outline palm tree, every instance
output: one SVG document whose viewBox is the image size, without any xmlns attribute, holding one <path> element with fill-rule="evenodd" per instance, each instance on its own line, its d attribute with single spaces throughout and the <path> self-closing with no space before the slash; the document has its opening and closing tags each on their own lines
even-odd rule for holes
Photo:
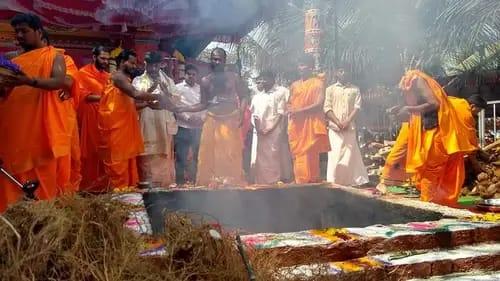
<svg viewBox="0 0 500 281">
<path fill-rule="evenodd" d="M 374 81 L 392 82 L 404 69 L 418 66 L 438 68 L 439 72 L 444 73 L 445 69 L 450 74 L 498 68 L 500 51 L 498 45 L 500 41 L 500 1 L 496 0 L 412 0 L 337 0 L 331 1 L 323 0 L 319 2 L 323 23 L 322 45 L 323 49 L 322 60 L 324 69 L 340 63 L 349 65 L 357 78 L 369 84 Z M 273 68 L 285 73 L 294 63 L 294 58 L 303 52 L 303 40 L 304 0 L 295 0 L 288 2 L 276 16 L 262 23 L 248 36 L 242 42 L 240 49 L 242 58 L 249 61 L 257 68 Z"/>
</svg>

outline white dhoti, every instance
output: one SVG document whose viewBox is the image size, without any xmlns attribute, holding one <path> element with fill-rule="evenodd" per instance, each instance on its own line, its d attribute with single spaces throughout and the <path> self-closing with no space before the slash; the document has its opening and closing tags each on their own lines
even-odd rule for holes
<svg viewBox="0 0 500 281">
<path fill-rule="evenodd" d="M 361 185 L 369 182 L 367 171 L 362 160 L 362 156 L 356 139 L 356 132 L 353 130 L 347 130 L 339 132 L 329 129 L 329 138 L 331 147 L 331 151 L 328 154 L 327 177 L 327 181 L 337 184 L 346 186 Z"/>
<path fill-rule="evenodd" d="M 258 136 L 258 140 L 256 150 L 255 173 L 255 182 L 258 184 L 273 184 L 283 180 L 287 180 L 290 178 L 291 170 L 291 162 L 289 149 L 285 139 L 284 138 L 285 122 L 281 122 L 273 131 L 266 135 Z"/>
</svg>

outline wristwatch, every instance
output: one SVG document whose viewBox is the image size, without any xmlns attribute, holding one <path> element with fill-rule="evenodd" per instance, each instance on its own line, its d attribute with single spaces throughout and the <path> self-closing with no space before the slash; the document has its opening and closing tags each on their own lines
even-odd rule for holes
<svg viewBox="0 0 500 281">
<path fill-rule="evenodd" d="M 38 84 L 38 80 L 36 78 L 32 78 L 30 85 L 34 87 L 36 87 Z"/>
</svg>

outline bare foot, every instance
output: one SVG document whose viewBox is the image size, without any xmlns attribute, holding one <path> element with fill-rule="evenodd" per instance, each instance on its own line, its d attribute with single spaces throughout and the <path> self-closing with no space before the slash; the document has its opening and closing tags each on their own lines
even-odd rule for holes
<svg viewBox="0 0 500 281">
<path fill-rule="evenodd" d="M 381 183 L 379 183 L 376 187 L 376 189 L 382 194 L 380 195 L 385 195 L 387 192 L 387 188 L 385 184 Z"/>
</svg>

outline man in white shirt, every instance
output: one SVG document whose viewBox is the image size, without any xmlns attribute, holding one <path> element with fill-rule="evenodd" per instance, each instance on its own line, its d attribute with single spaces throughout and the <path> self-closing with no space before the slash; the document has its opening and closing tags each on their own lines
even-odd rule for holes
<svg viewBox="0 0 500 281">
<path fill-rule="evenodd" d="M 177 122 L 179 127 L 177 135 L 175 136 L 176 174 L 176 184 L 186 184 L 186 179 L 190 182 L 195 182 L 197 162 L 201 131 L 205 117 L 206 111 L 190 113 L 186 112 L 176 114 Z M 185 80 L 176 85 L 177 93 L 180 97 L 180 106 L 192 106 L 200 103 L 200 85 L 196 82 L 198 74 L 198 69 L 193 65 L 187 65 L 185 69 Z M 192 157 L 189 157 L 191 151 Z"/>
<path fill-rule="evenodd" d="M 257 136 L 257 145 L 254 172 L 255 170 L 255 184 L 273 184 L 282 181 L 288 181 L 291 177 L 291 158 L 286 137 L 287 129 L 285 124 L 288 89 L 275 85 L 275 76 L 273 72 L 269 71 L 263 71 L 257 80 L 261 90 L 256 92 L 252 99 L 250 109 L 252 113 L 252 120 Z"/>
<path fill-rule="evenodd" d="M 351 83 L 349 73 L 344 68 L 339 68 L 336 72 L 338 82 L 326 89 L 324 107 L 324 111 L 328 120 L 329 136 L 331 150 L 328 154 L 327 181 L 345 186 L 360 185 L 366 184 L 368 181 L 367 171 L 362 160 L 362 157 L 356 137 L 355 117 L 361 107 L 361 98 L 359 88 Z"/>
<path fill-rule="evenodd" d="M 167 187 L 173 183 L 175 177 L 173 143 L 173 136 L 177 131 L 177 124 L 173 113 L 167 110 L 160 108 L 157 104 L 145 103 L 138 103 L 137 108 L 139 112 L 139 121 L 144 142 L 144 152 L 138 158 L 139 181 L 144 183 L 147 182 L 156 187 Z M 161 55 L 157 52 L 150 52 L 145 55 L 146 72 L 133 80 L 132 85 L 138 90 L 151 92 L 153 94 L 169 97 L 175 92 L 175 82 L 170 78 L 160 69 L 161 64 Z"/>
</svg>

